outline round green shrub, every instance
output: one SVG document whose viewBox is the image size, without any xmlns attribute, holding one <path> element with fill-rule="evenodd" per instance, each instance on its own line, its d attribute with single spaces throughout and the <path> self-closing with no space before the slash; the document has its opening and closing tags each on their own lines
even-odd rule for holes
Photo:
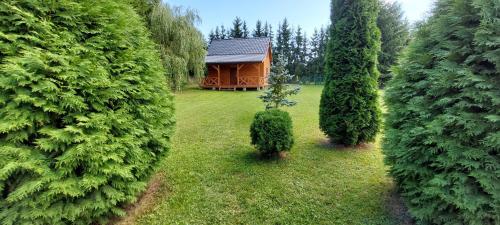
<svg viewBox="0 0 500 225">
<path fill-rule="evenodd" d="M 267 155 L 284 151 L 288 151 L 293 147 L 294 139 L 292 129 L 292 120 L 287 112 L 275 109 L 268 110 L 256 113 L 250 129 L 251 139 L 251 143 L 262 153 Z"/>
<path fill-rule="evenodd" d="M 474 1 L 460 0 L 442 0 L 437 2 L 432 16 L 424 23 L 420 25 L 399 66 L 394 68 L 395 76 L 389 84 L 386 94 L 386 102 L 389 109 L 385 127 L 384 151 L 386 163 L 390 166 L 390 173 L 395 179 L 412 215 L 417 219 L 418 224 L 475 225 L 500 225 L 500 38 L 499 1 L 483 0 Z"/>
<path fill-rule="evenodd" d="M 159 56 L 150 40 L 141 20 L 125 1 L 89 0 L 36 1 L 22 0 L 2 0 L 0 4 L 0 224 L 78 224 L 105 223 L 108 216 L 124 214 L 123 205 L 135 201 L 138 194 L 145 189 L 148 177 L 169 148 L 169 141 L 174 125 L 172 96 L 168 90 Z"/>
</svg>

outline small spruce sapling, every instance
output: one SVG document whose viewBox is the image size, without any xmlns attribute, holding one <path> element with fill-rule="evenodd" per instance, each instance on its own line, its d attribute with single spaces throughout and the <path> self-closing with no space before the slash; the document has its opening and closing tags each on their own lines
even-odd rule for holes
<svg viewBox="0 0 500 225">
<path fill-rule="evenodd" d="M 291 149 L 294 143 L 292 120 L 289 114 L 285 111 L 278 110 L 280 106 L 294 106 L 297 102 L 287 99 L 288 96 L 297 94 L 301 88 L 297 87 L 292 88 L 286 83 L 293 77 L 287 73 L 286 62 L 282 55 L 278 56 L 277 62 L 272 69 L 269 79 L 270 86 L 268 90 L 260 97 L 266 105 L 266 110 L 256 113 L 250 128 L 251 143 L 263 154 L 268 156 L 277 153 L 288 151 Z"/>
<path fill-rule="evenodd" d="M 291 85 L 287 84 L 293 77 L 286 68 L 286 61 L 282 55 L 278 55 L 277 62 L 273 66 L 268 81 L 270 85 L 268 89 L 264 94 L 258 97 L 266 104 L 266 110 L 274 108 L 278 108 L 282 106 L 292 106 L 296 105 L 297 101 L 287 99 L 288 96 L 297 94 L 300 90 L 300 86 L 291 87 Z"/>
</svg>

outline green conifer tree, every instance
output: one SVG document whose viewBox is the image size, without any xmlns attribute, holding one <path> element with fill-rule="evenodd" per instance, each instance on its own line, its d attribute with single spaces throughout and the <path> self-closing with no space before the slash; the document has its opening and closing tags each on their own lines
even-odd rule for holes
<svg viewBox="0 0 500 225">
<path fill-rule="evenodd" d="M 386 93 L 386 100 L 389 110 L 385 127 L 384 151 L 386 162 L 390 167 L 390 173 L 395 179 L 412 215 L 418 220 L 418 224 L 435 224 L 454 225 L 458 224 L 479 225 L 500 225 L 500 51 L 500 2 L 491 0 L 440 0 L 435 7 L 433 14 L 427 21 L 419 27 L 399 66 L 394 69 L 395 76 L 389 83 Z"/>
<path fill-rule="evenodd" d="M 214 39 L 218 40 L 221 39 L 221 33 L 219 27 L 220 26 L 216 26 L 214 34 Z"/>
<path fill-rule="evenodd" d="M 208 40 L 209 44 L 212 40 L 216 39 L 216 35 L 214 31 L 215 30 L 211 30 L 209 33 L 208 38 Z"/>
<path fill-rule="evenodd" d="M 407 20 L 405 19 L 403 11 L 399 2 L 388 2 L 380 0 L 380 12 L 377 20 L 377 24 L 381 32 L 381 51 L 378 57 L 379 62 L 378 67 L 381 74 L 379 80 L 379 86 L 384 87 L 388 80 L 390 80 L 392 76 L 391 67 L 395 64 L 398 57 L 409 40 L 409 28 Z"/>
<path fill-rule="evenodd" d="M 246 22 L 247 21 L 243 21 L 242 30 L 242 38 L 248 38 L 249 36 L 249 32 Z"/>
<path fill-rule="evenodd" d="M 231 30 L 230 29 L 230 33 L 229 37 L 232 38 L 242 38 L 244 34 L 243 35 L 243 30 L 242 25 L 243 27 L 243 22 L 240 17 L 236 17 L 233 22 L 233 26 Z"/>
<path fill-rule="evenodd" d="M 5 0 L 0 3 L 0 223 L 4 225 L 21 224 L 104 224 L 110 215 L 124 215 L 123 206 L 136 200 L 139 193 L 145 189 L 149 176 L 170 147 L 169 142 L 174 126 L 172 96 L 169 92 L 160 57 L 141 19 L 126 1 L 88 0 L 43 1 L 18 0 Z"/>
<path fill-rule="evenodd" d="M 299 86 L 295 87 L 291 87 L 287 83 L 294 77 L 289 74 L 286 68 L 287 63 L 285 58 L 281 55 L 278 55 L 277 63 L 273 65 L 269 79 L 269 88 L 264 94 L 258 97 L 266 104 L 266 109 L 278 108 L 282 106 L 294 106 L 296 103 L 296 101 L 288 99 L 288 95 L 289 96 L 297 94 L 300 90 Z"/>
<path fill-rule="evenodd" d="M 230 35 L 227 35 L 231 32 L 230 31 L 226 30 L 224 26 L 225 25 L 221 25 L 221 29 L 220 33 L 221 31 L 220 35 L 220 39 L 226 39 L 230 37 Z"/>
<path fill-rule="evenodd" d="M 265 37 L 265 34 L 264 30 L 267 29 L 267 25 L 266 23 L 266 28 L 263 28 L 262 26 L 262 22 L 259 20 L 257 20 L 255 29 L 254 30 L 252 34 L 253 37 Z"/>
<path fill-rule="evenodd" d="M 378 102 L 377 81 L 378 77 L 377 64 L 377 54 L 380 48 L 380 33 L 376 24 L 378 0 L 359 0 L 355 1 L 341 0 L 332 0 L 332 4 L 330 37 L 326 54 L 325 84 L 320 103 L 320 127 L 328 136 L 333 144 L 354 145 L 369 141 L 373 141 L 380 126 L 380 112 Z"/>
</svg>

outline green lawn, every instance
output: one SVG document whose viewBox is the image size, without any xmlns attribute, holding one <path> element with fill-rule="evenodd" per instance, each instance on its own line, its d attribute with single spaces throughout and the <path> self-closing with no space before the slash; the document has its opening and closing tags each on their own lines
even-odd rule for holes
<svg viewBox="0 0 500 225">
<path fill-rule="evenodd" d="M 335 149 L 327 145 L 327 140 L 318 127 L 318 109 L 321 90 L 320 86 L 305 86 L 297 98 L 299 105 L 287 109 L 293 118 L 296 143 L 286 159 L 278 160 L 265 160 L 259 158 L 254 148 L 250 145 L 249 128 L 253 115 L 265 107 L 257 97 L 261 92 L 249 91 L 243 92 L 200 90 L 194 89 L 188 90 L 176 95 L 177 125 L 172 148 L 160 171 L 165 176 L 160 181 L 160 189 L 148 204 L 147 210 L 140 212 L 134 219 L 136 224 L 399 224 L 398 218 L 391 218 L 387 197 L 392 188 L 392 183 L 386 175 L 383 159 L 378 142 L 356 149 Z"/>
</svg>

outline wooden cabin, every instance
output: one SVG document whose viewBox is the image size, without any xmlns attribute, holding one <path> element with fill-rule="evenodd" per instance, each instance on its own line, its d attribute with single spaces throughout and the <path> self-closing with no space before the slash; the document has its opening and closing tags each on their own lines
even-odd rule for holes
<svg viewBox="0 0 500 225">
<path fill-rule="evenodd" d="M 272 60 L 271 42 L 269 38 L 234 38 L 236 39 L 213 40 L 208 47 L 208 53 L 205 59 L 208 73 L 201 83 L 201 87 L 221 90 L 222 89 L 231 89 L 235 90 L 240 89 L 254 88 L 258 90 L 267 86 L 268 84 L 267 80 L 270 73 L 270 69 Z"/>
</svg>

